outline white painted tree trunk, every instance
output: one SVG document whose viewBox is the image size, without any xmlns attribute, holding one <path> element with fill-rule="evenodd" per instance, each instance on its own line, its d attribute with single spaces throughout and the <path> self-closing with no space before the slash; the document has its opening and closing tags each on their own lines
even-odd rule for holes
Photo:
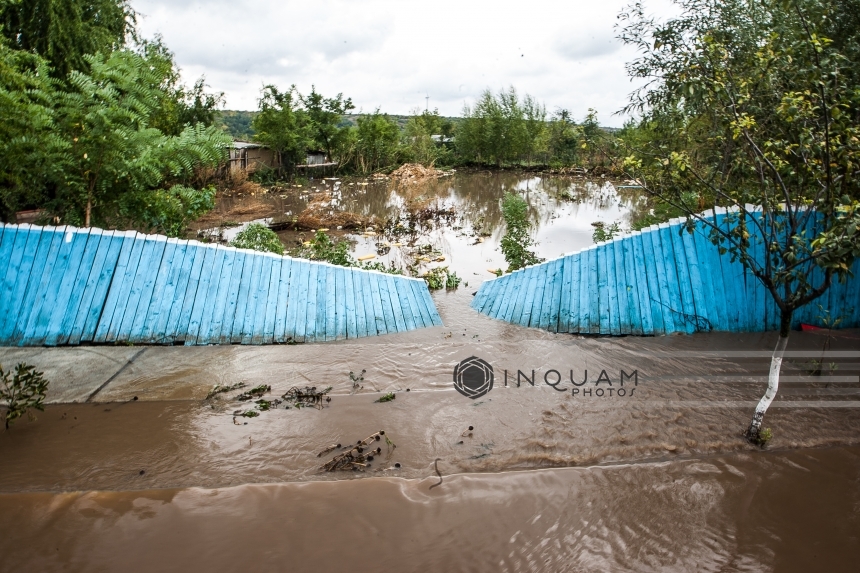
<svg viewBox="0 0 860 573">
<path fill-rule="evenodd" d="M 768 385 L 766 392 L 757 405 L 753 418 L 746 434 L 748 439 L 756 443 L 760 443 L 760 435 L 763 418 L 767 410 L 776 396 L 779 385 L 779 379 L 784 352 L 788 342 L 788 336 L 780 334 L 775 348 L 772 355 L 771 367 L 769 372 Z"/>
</svg>

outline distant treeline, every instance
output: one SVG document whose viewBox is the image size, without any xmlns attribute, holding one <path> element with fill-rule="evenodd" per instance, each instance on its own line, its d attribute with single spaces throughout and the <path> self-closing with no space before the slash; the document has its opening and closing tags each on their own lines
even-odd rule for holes
<svg viewBox="0 0 860 573">
<path fill-rule="evenodd" d="M 543 104 L 528 94 L 521 98 L 514 87 L 495 93 L 485 90 L 473 106 L 465 106 L 462 117 L 444 117 L 436 110 L 414 110 L 412 115 L 389 115 L 378 110 L 363 114 L 351 113 L 355 105 L 341 94 L 334 98 L 325 98 L 312 87 L 310 94 L 303 95 L 293 86 L 284 91 L 271 84 L 263 89 L 259 111 L 224 111 L 217 114 L 215 120 L 222 130 L 237 139 L 258 141 L 273 149 L 280 158 L 278 171 L 267 175 L 279 178 L 290 177 L 296 164 L 303 161 L 306 151 L 321 150 L 338 163 L 340 172 L 363 174 L 390 169 L 408 161 L 446 167 L 465 165 L 479 165 L 497 167 L 533 167 L 602 169 L 611 171 L 621 165 L 618 156 L 621 138 L 635 136 L 636 128 L 631 124 L 621 130 L 604 128 L 599 125 L 596 112 L 592 110 L 577 123 L 566 109 L 559 109 L 549 117 Z"/>
</svg>

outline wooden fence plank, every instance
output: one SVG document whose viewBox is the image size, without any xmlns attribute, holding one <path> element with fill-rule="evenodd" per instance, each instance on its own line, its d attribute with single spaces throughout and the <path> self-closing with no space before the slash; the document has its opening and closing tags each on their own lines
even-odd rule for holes
<svg viewBox="0 0 860 573">
<path fill-rule="evenodd" d="M 366 276 L 369 284 L 369 288 L 372 296 L 372 307 L 374 310 L 374 330 L 379 334 L 385 334 L 389 332 L 387 328 L 387 323 L 383 306 L 383 302 L 378 281 L 375 280 L 371 273 Z"/>
<path fill-rule="evenodd" d="M 130 265 L 134 265 L 134 270 L 139 262 L 139 254 L 143 244 L 143 240 L 138 241 L 136 232 L 132 231 L 121 233 L 123 237 L 119 255 L 111 280 L 105 301 L 93 338 L 94 342 L 105 343 L 110 332 L 115 313 L 123 314 L 130 284 L 125 277 Z M 121 316 L 116 319 L 117 324 L 121 320 Z"/>
<path fill-rule="evenodd" d="M 99 322 L 107 304 L 108 294 L 116 272 L 116 267 L 124 245 L 132 240 L 126 232 L 110 231 L 104 233 L 97 253 L 93 269 L 88 279 L 87 285 L 75 325 L 69 340 L 69 344 L 76 344 L 83 341 L 87 342 L 94 341 Z"/>
<path fill-rule="evenodd" d="M 310 271 L 311 263 L 301 260 L 296 261 L 299 280 L 297 283 L 297 295 L 294 300 L 295 308 L 295 318 L 293 339 L 297 342 L 304 342 L 306 339 L 309 291 Z M 292 284 L 291 286 L 291 296 L 292 294 Z"/>
<path fill-rule="evenodd" d="M 273 265 L 273 257 L 267 254 L 256 255 L 262 259 L 260 274 L 257 286 L 256 295 L 252 295 L 252 301 L 254 302 L 253 321 L 251 328 L 250 339 L 250 344 L 258 345 L 263 343 L 266 318 L 268 291 L 271 280 L 272 269 Z"/>
<path fill-rule="evenodd" d="M 59 327 L 50 331 L 45 343 L 52 346 L 68 344 L 75 329 L 76 322 L 86 299 L 87 289 L 90 277 L 93 273 L 97 273 L 101 269 L 96 269 L 96 260 L 103 241 L 109 241 L 104 230 L 93 228 L 88 235 L 85 249 L 81 256 L 80 264 L 78 268 L 69 303 L 65 311 Z"/>
<path fill-rule="evenodd" d="M 337 278 L 335 278 L 338 269 L 333 266 L 326 267 L 325 280 L 325 304 L 318 305 L 324 312 L 323 317 L 323 323 L 325 326 L 325 331 L 322 340 L 335 340 L 337 336 Z"/>
<path fill-rule="evenodd" d="M 283 261 L 286 260 L 281 256 L 270 256 L 272 263 L 270 274 L 269 285 L 266 294 L 265 319 L 262 331 L 262 344 L 272 344 L 274 340 L 275 326 L 276 322 L 279 287 Z"/>
<path fill-rule="evenodd" d="M 396 290 L 396 286 L 392 275 L 387 274 L 379 277 L 381 281 L 385 282 L 390 296 L 390 300 L 393 312 L 393 316 L 397 332 L 404 332 L 408 330 L 403 309 L 401 305 L 399 297 Z"/>
<path fill-rule="evenodd" d="M 360 279 L 357 279 L 357 271 L 351 267 L 344 270 L 344 287 L 346 295 L 345 301 L 346 309 L 346 332 L 347 338 L 355 338 L 366 336 L 366 326 L 363 311 L 363 301 L 361 297 L 360 288 Z M 400 282 L 401 287 L 406 283 Z"/>
<path fill-rule="evenodd" d="M 140 261 L 135 276 L 132 280 L 132 287 L 130 291 L 129 301 L 117 334 L 117 340 L 139 340 L 142 334 L 155 283 L 160 269 L 166 245 L 166 237 L 160 236 L 151 236 L 146 238 Z"/>
<path fill-rule="evenodd" d="M 614 335 L 629 333 L 629 330 L 622 330 L 623 325 L 629 322 L 629 312 L 627 303 L 625 274 L 623 270 L 623 253 L 620 240 L 610 242 L 606 245 L 607 251 L 608 280 L 610 296 L 610 333 Z"/>
<path fill-rule="evenodd" d="M 336 311 L 335 328 L 335 340 L 342 340 L 348 338 L 348 332 L 347 317 L 350 316 L 354 319 L 354 307 L 351 302 L 348 302 L 351 298 L 352 293 L 346 289 L 348 269 L 343 267 L 337 267 L 335 274 Z"/>
<path fill-rule="evenodd" d="M 646 330 L 652 330 L 646 325 L 650 325 L 650 312 L 645 316 L 640 307 L 639 295 L 643 290 L 647 293 L 647 284 L 639 284 L 640 277 L 644 275 L 644 266 L 639 266 L 635 258 L 634 249 L 634 241 L 637 236 L 629 235 L 620 241 L 623 255 L 624 291 L 626 295 L 629 320 L 629 332 L 635 335 L 643 335 Z"/>
<path fill-rule="evenodd" d="M 38 313 L 40 306 L 39 298 L 44 296 L 58 252 L 63 241 L 65 228 L 50 227 L 45 230 L 34 257 L 26 285 L 26 289 L 21 302 L 11 342 L 14 345 L 22 344 L 26 335 L 33 326 L 33 320 Z"/>
<path fill-rule="evenodd" d="M 198 335 L 197 344 L 220 344 L 225 343 L 230 339 L 235 309 L 235 297 L 237 293 L 230 291 L 234 286 L 238 286 L 241 273 L 241 269 L 244 259 L 240 257 L 240 250 L 228 246 L 221 249 L 223 259 L 218 280 L 218 286 L 212 306 L 212 313 L 206 328 L 207 335 L 204 339 Z M 239 267 L 237 272 L 237 263 Z"/>
<path fill-rule="evenodd" d="M 289 290 L 294 262 L 292 258 L 286 257 L 282 261 L 278 292 L 276 319 L 274 333 L 274 343 L 285 343 L 288 337 L 287 332 L 287 325 L 289 298 Z"/>
<path fill-rule="evenodd" d="M 324 268 L 319 265 L 309 264 L 309 271 L 307 297 L 305 340 L 308 342 L 314 341 L 320 327 L 317 323 L 317 310 L 318 300 L 318 295 L 320 279 L 319 274 L 322 269 L 324 273 Z"/>
<path fill-rule="evenodd" d="M 43 315 L 38 321 L 42 324 L 27 343 L 53 346 L 60 337 L 66 315 L 75 313 L 79 304 L 83 289 L 79 280 L 79 272 L 87 247 L 90 242 L 90 229 L 68 229 L 63 247 L 69 247 L 64 254 L 66 258 L 65 270 L 55 267 L 48 295 L 49 303 L 42 308 Z M 100 237 L 100 230 L 93 230 L 94 244 Z M 94 253 L 95 249 L 91 248 L 90 252 Z"/>
<path fill-rule="evenodd" d="M 175 278 L 173 267 L 176 256 L 179 240 L 175 238 L 168 238 L 165 242 L 164 250 L 149 300 L 149 304 L 145 311 L 145 321 L 143 325 L 133 338 L 131 342 L 145 342 L 152 343 L 157 342 L 155 332 L 161 317 L 168 313 L 173 299 L 165 297 L 165 292 L 171 277 Z M 179 250 L 179 257 L 184 254 Z"/>
</svg>

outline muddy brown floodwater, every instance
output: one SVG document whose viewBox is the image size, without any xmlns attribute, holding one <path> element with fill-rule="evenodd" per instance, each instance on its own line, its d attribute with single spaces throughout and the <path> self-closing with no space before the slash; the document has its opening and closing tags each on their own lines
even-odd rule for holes
<svg viewBox="0 0 860 573">
<path fill-rule="evenodd" d="M 593 220 L 624 221 L 641 201 L 601 182 L 507 174 L 467 174 L 404 189 L 382 182 L 338 187 L 335 207 L 376 218 L 402 216 L 407 200 L 455 210 L 456 218 L 416 231 L 415 242 L 431 244 L 469 285 L 432 294 L 445 326 L 398 334 L 314 346 L 0 348 L 0 363 L 34 362 L 52 382 L 47 410 L 34 421 L 22 419 L 0 437 L 0 571 L 857 571 L 860 545 L 860 332 L 793 333 L 784 364 L 781 389 L 764 423 L 775 432 L 767 451 L 753 448 L 740 436 L 765 385 L 774 334 L 703 333 L 690 336 L 601 338 L 553 334 L 494 321 L 468 308 L 487 267 L 501 267 L 499 198 L 507 188 L 529 193 L 541 256 L 551 257 L 590 244 Z M 238 401 L 239 392 L 261 384 L 272 386 L 262 397 L 273 401 L 295 386 L 333 387 L 320 408 L 258 410 L 254 401 Z M 486 395 L 472 401 L 452 389 L 453 366 L 474 355 L 493 366 L 494 386 Z M 389 441 L 372 441 L 381 451 L 356 471 L 324 472 L 320 466 L 345 449 L 317 455 L 333 444 L 352 444 L 383 429 Z M 354 235 L 356 256 L 376 248 L 380 239 Z M 247 386 L 206 399 L 214 384 Z M 380 257 L 396 263 L 396 248 Z M 270 208 L 287 198 L 264 198 Z M 366 371 L 356 386 L 348 375 Z M 250 410 L 260 413 L 251 419 L 235 415 Z M 396 396 L 391 402 L 376 402 L 388 392 Z"/>
</svg>

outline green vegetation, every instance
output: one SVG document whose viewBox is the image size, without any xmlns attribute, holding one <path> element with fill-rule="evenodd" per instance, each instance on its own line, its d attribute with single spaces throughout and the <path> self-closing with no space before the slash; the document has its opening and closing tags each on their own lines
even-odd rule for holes
<svg viewBox="0 0 860 573">
<path fill-rule="evenodd" d="M 236 140 L 249 141 L 253 139 L 255 132 L 252 126 L 253 119 L 257 112 L 249 111 L 240 111 L 224 110 L 215 112 L 215 124 L 219 126 L 222 130 Z"/>
<path fill-rule="evenodd" d="M 170 53 L 159 38 L 125 46 L 125 37 L 136 39 L 133 12 L 124 0 L 42 0 L 33 2 L 5 3 L 0 10 L 4 37 L 0 37 L 0 104 L 5 112 L 0 117 L 0 221 L 13 221 L 17 210 L 41 207 L 47 220 L 81 226 L 130 227 L 176 235 L 184 234 L 186 222 L 212 207 L 212 190 L 200 189 L 199 170 L 216 167 L 224 160 L 231 139 L 210 125 L 222 95 L 206 93 L 202 78 L 190 90 L 179 83 L 179 72 Z"/>
<path fill-rule="evenodd" d="M 509 266 L 506 272 L 512 272 L 530 265 L 538 264 L 544 260 L 538 257 L 530 249 L 534 242 L 530 235 L 530 223 L 528 219 L 528 204 L 525 199 L 511 192 L 507 192 L 502 203 L 503 214 L 506 226 L 506 231 L 501 241 L 501 250 Z"/>
<path fill-rule="evenodd" d="M 365 270 L 373 270 L 391 274 L 402 274 L 400 270 L 392 266 L 387 268 L 382 262 L 360 262 L 355 260 L 349 252 L 350 244 L 348 240 L 337 240 L 332 238 L 323 230 L 318 230 L 310 241 L 305 242 L 302 246 L 292 250 L 289 254 L 294 257 L 326 262 L 335 265 L 347 267 L 355 267 Z"/>
<path fill-rule="evenodd" d="M 612 239 L 621 232 L 619 223 L 615 222 L 608 226 L 604 223 L 599 221 L 592 223 L 594 230 L 592 237 L 594 242 L 597 243 L 613 240 Z"/>
<path fill-rule="evenodd" d="M 376 110 L 373 114 L 364 115 L 357 119 L 357 127 L 349 130 L 344 138 L 338 154 L 342 167 L 363 175 L 382 170 L 391 170 L 402 162 L 402 155 L 400 151 L 400 134 L 397 124 L 387 115 Z"/>
<path fill-rule="evenodd" d="M 135 33 L 136 14 L 127 0 L 36 0 L 14 1 L 0 3 L 0 24 L 2 32 L 12 48 L 27 53 L 40 55 L 50 68 L 54 77 L 64 80 L 71 71 L 87 71 L 89 64 L 86 56 L 100 52 L 108 53 L 124 46 L 126 35 Z"/>
<path fill-rule="evenodd" d="M 443 288 L 448 289 L 456 289 L 460 284 L 462 279 L 454 272 L 449 270 L 448 266 L 443 266 L 430 269 L 423 276 L 430 290 L 438 290 Z"/>
<path fill-rule="evenodd" d="M 396 397 L 394 393 L 386 393 L 378 399 L 374 401 L 378 403 L 382 403 L 389 402 L 395 400 Z"/>
<path fill-rule="evenodd" d="M 264 252 L 271 252 L 282 256 L 284 252 L 284 247 L 276 233 L 263 224 L 257 223 L 252 223 L 247 227 L 238 233 L 235 239 L 230 243 L 234 247 Z"/>
<path fill-rule="evenodd" d="M 710 227 L 714 247 L 739 262 L 765 287 L 780 310 L 780 335 L 774 353 L 768 389 L 758 406 L 745 435 L 755 444 L 763 440 L 762 418 L 777 392 L 780 366 L 795 311 L 823 295 L 835 280 L 844 280 L 854 259 L 860 255 L 860 181 L 857 176 L 860 163 L 860 62 L 857 58 L 860 30 L 855 25 L 860 4 L 855 0 L 768 0 L 752 3 L 741 0 L 675 0 L 680 14 L 665 22 L 656 22 L 637 4 L 622 15 L 621 39 L 639 49 L 639 57 L 627 66 L 630 74 L 648 82 L 632 96 L 627 111 L 642 113 L 642 137 L 634 142 L 624 163 L 630 177 L 639 180 L 656 200 L 708 225 L 697 213 L 715 206 L 737 207 L 730 227 Z M 753 240 L 766 246 L 766 255 L 757 259 L 752 252 Z M 812 215 L 818 218 L 818 231 L 810 233 L 807 225 Z"/>
<path fill-rule="evenodd" d="M 4 415 L 5 429 L 8 430 L 11 423 L 26 414 L 32 418 L 31 409 L 44 411 L 44 403 L 48 385 L 48 381 L 44 379 L 42 372 L 35 371 L 35 366 L 19 363 L 16 367 L 14 373 L 4 371 L 0 364 L 0 401 L 5 402 L 6 410 Z"/>
</svg>

